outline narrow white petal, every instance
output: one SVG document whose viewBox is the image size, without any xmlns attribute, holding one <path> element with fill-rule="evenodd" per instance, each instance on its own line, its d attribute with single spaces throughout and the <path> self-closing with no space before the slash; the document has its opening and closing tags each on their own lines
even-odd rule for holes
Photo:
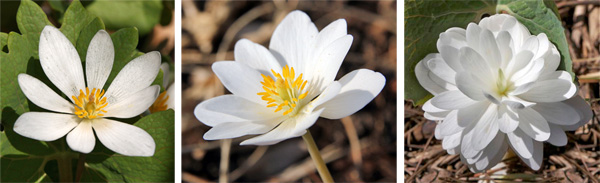
<svg viewBox="0 0 600 183">
<path fill-rule="evenodd" d="M 530 90 L 518 96 L 519 97 L 525 100 L 536 102 L 559 102 L 571 98 L 577 92 L 577 87 L 570 81 L 559 79 L 551 79 L 553 80 L 548 80 L 537 82 L 532 87 Z"/>
<path fill-rule="evenodd" d="M 482 116 L 488 108 L 490 104 L 490 103 L 486 101 L 481 101 L 483 102 L 478 102 L 474 104 L 464 108 L 458 109 L 458 125 L 464 127 L 466 127 L 475 124 Z"/>
<path fill-rule="evenodd" d="M 18 82 L 21 90 L 29 100 L 39 107 L 52 111 L 66 113 L 73 113 L 73 104 L 72 104 L 60 96 L 45 84 L 36 78 L 26 74 L 18 74 Z"/>
<path fill-rule="evenodd" d="M 466 30 L 466 39 L 469 46 L 469 47 L 473 48 L 477 48 L 481 47 L 478 45 L 480 44 L 479 37 L 481 30 L 481 29 L 478 24 L 473 23 L 469 23 Z"/>
<path fill-rule="evenodd" d="M 310 52 L 312 51 L 318 32 L 317 28 L 311 21 L 308 15 L 301 11 L 295 10 L 288 14 L 279 24 L 274 31 L 269 44 L 269 47 L 274 56 L 279 60 L 282 66 L 287 65 L 295 68 L 297 72 L 303 72 L 306 70 L 304 67 L 312 56 Z"/>
<path fill-rule="evenodd" d="M 302 135 L 306 133 L 307 128 L 298 128 L 297 125 L 301 123 L 314 123 L 318 118 L 323 109 L 321 109 L 309 114 L 300 114 L 286 120 L 280 124 L 276 128 L 265 134 L 243 141 L 240 145 L 271 145 L 290 138 L 297 137 Z"/>
<path fill-rule="evenodd" d="M 169 67 L 169 63 L 165 62 L 160 65 L 160 70 L 162 70 L 163 74 L 163 79 L 162 84 L 163 88 L 167 88 L 167 87 L 169 84 L 169 76 L 170 72 Z"/>
<path fill-rule="evenodd" d="M 443 80 L 436 75 L 428 68 L 427 63 L 429 60 L 440 56 L 440 54 L 435 54 L 431 53 L 433 54 L 428 54 L 423 60 L 419 61 L 415 67 L 415 74 L 418 81 L 421 86 L 429 92 L 433 94 L 434 95 L 436 95 L 443 92 L 448 91 L 447 87 L 444 85 L 439 85 L 435 80 Z"/>
<path fill-rule="evenodd" d="M 242 63 L 254 69 L 267 76 L 272 76 L 271 69 L 277 72 L 281 72 L 282 67 L 268 49 L 259 44 L 254 43 L 249 40 L 245 39 L 240 39 L 235 45 L 234 51 L 234 55 L 236 62 Z"/>
<path fill-rule="evenodd" d="M 484 84 L 479 84 L 481 83 L 476 81 L 478 80 L 473 79 L 474 76 L 469 72 L 461 72 L 456 74 L 456 86 L 460 91 L 471 99 L 479 101 L 486 100 L 486 98 L 483 93 L 482 90 L 485 86 Z"/>
<path fill-rule="evenodd" d="M 496 70 L 500 68 L 502 56 L 500 55 L 500 51 L 496 42 L 496 40 L 492 32 L 486 29 L 482 29 L 482 30 L 479 36 L 480 36 L 480 44 L 481 48 L 480 50 L 482 55 L 486 55 L 485 59 L 488 63 L 488 65 L 493 69 L 491 70 Z"/>
<path fill-rule="evenodd" d="M 346 20 L 342 19 L 339 19 L 334 21 L 321 30 L 318 34 L 316 38 L 316 43 L 320 43 L 315 46 L 315 51 L 323 50 L 325 46 L 329 45 L 340 38 L 343 37 L 347 35 L 347 24 Z"/>
<path fill-rule="evenodd" d="M 457 115 L 458 111 L 457 110 L 453 110 L 455 111 L 450 112 L 443 121 L 436 126 L 436 128 L 440 128 L 440 136 L 449 136 L 453 134 L 461 132 L 461 131 L 465 128 L 458 125 Z"/>
<path fill-rule="evenodd" d="M 564 146 L 567 144 L 568 140 L 568 139 L 565 132 L 564 133 L 563 129 L 556 125 L 550 125 L 551 133 L 551 134 L 548 140 L 546 141 L 548 142 L 555 146 Z"/>
<path fill-rule="evenodd" d="M 103 110 L 108 111 L 103 115 L 106 117 L 129 118 L 133 117 L 142 113 L 150 107 L 154 102 L 158 96 L 161 88 L 157 85 L 153 85 L 134 93 L 130 93 L 128 96 L 124 96 L 119 100 L 113 103 L 109 102 L 105 109 Z"/>
<path fill-rule="evenodd" d="M 102 144 L 109 149 L 120 154 L 128 156 L 139 156 L 148 157 L 154 155 L 155 147 L 155 143 L 152 136 L 142 129 L 138 127 L 129 124 L 107 119 L 99 118 L 100 119 L 93 119 L 92 126 Z"/>
<path fill-rule="evenodd" d="M 221 61 L 213 64 L 212 68 L 215 73 L 220 80 L 223 85 L 232 93 L 237 96 L 239 96 L 256 103 L 263 104 L 267 104 L 260 97 L 257 93 L 265 91 L 262 88 L 262 84 L 260 83 L 263 79 L 260 73 L 256 70 L 247 65 L 235 62 L 229 61 Z M 279 70 L 274 72 L 280 72 Z"/>
<path fill-rule="evenodd" d="M 155 51 L 144 54 L 136 58 L 125 65 L 121 71 L 116 76 L 107 90 L 104 96 L 107 97 L 107 101 L 109 104 L 113 103 L 118 103 L 122 100 L 126 100 L 128 96 L 139 91 L 148 87 L 154 80 L 158 74 L 159 70 L 161 57 L 159 52 Z"/>
<path fill-rule="evenodd" d="M 342 85 L 339 94 L 332 99 L 322 104 L 319 108 L 325 108 L 321 116 L 330 119 L 339 119 L 350 115 L 361 109 L 377 96 L 383 88 L 385 84 L 385 78 L 381 73 L 372 71 L 367 69 L 360 69 L 351 72 L 342 77 L 338 82 Z"/>
<path fill-rule="evenodd" d="M 575 130 L 581 126 L 582 126 L 590 121 L 594 115 L 589 104 L 581 97 L 577 95 L 572 98 L 565 101 L 563 101 L 572 107 L 575 108 L 581 118 L 581 120 L 577 123 L 573 125 L 561 126 L 562 129 L 567 131 L 571 131 Z"/>
<path fill-rule="evenodd" d="M 41 34 L 39 46 L 39 55 L 42 68 L 49 80 L 60 90 L 67 96 L 76 96 L 79 94 L 79 90 L 85 88 L 85 83 L 81 61 L 75 48 L 69 40 L 57 29 L 51 26 L 45 26 Z"/>
<path fill-rule="evenodd" d="M 440 78 L 448 83 L 455 84 L 456 82 L 455 78 L 457 73 L 451 68 L 447 65 L 445 61 L 439 58 L 435 58 L 430 60 L 427 62 L 428 67 L 432 72 L 432 73 L 436 75 Z"/>
<path fill-rule="evenodd" d="M 515 77 L 520 78 L 530 70 L 533 65 L 530 63 L 533 61 L 532 56 L 533 58 L 533 53 L 524 49 L 516 54 L 512 60 L 508 63 L 506 73 L 504 73 L 508 76 L 511 76 Z M 512 76 L 515 75 L 519 71 L 523 72 L 521 73 L 517 76 Z"/>
<path fill-rule="evenodd" d="M 477 150 L 481 150 L 485 148 L 496 136 L 499 130 L 498 127 L 498 123 L 496 122 L 498 114 L 496 105 L 490 105 L 487 110 L 478 121 L 473 130 L 475 131 L 472 138 L 473 138 L 472 142 L 473 147 Z"/>
<path fill-rule="evenodd" d="M 461 92 L 457 90 L 452 90 L 454 91 L 447 91 L 435 96 L 430 100 L 432 100 L 431 104 L 441 109 L 451 110 L 458 109 L 470 106 L 476 102 L 465 95 Z"/>
<path fill-rule="evenodd" d="M 475 167 L 478 169 L 483 170 L 487 168 L 491 165 L 497 163 L 494 157 L 496 157 L 498 153 L 499 154 L 506 151 L 507 146 L 505 146 L 506 142 L 505 141 L 505 135 L 503 134 L 497 134 L 487 147 L 482 151 L 482 155 L 483 155 L 480 159 L 480 160 L 475 163 Z"/>
<path fill-rule="evenodd" d="M 281 114 L 273 112 L 275 109 L 266 108 L 266 106 L 255 103 L 235 95 L 223 95 L 201 102 L 194 110 L 194 114 L 199 121 L 209 126 L 215 126 L 222 123 L 229 122 L 239 122 L 254 121 L 274 118 Z"/>
<path fill-rule="evenodd" d="M 464 47 L 460 49 L 459 57 L 462 61 L 462 65 L 465 70 L 471 72 L 474 76 L 478 78 L 482 81 L 486 83 L 494 83 L 495 76 L 493 75 L 499 72 L 496 70 L 492 70 L 488 63 L 484 59 L 479 53 L 473 49 L 469 47 Z"/>
<path fill-rule="evenodd" d="M 340 67 L 345 57 L 349 50 L 353 40 L 353 37 L 350 35 L 346 35 L 336 40 L 329 45 L 324 47 L 320 52 L 317 57 L 312 59 L 316 63 L 312 65 L 307 65 L 305 71 L 307 76 L 310 76 L 309 81 L 310 87 L 316 87 L 318 91 L 322 91 L 330 83 L 334 81 Z"/>
<path fill-rule="evenodd" d="M 452 149 L 459 146 L 457 145 L 460 145 L 460 141 L 462 136 L 462 133 L 455 133 L 455 134 L 448 136 L 443 139 L 442 144 L 443 149 Z"/>
<path fill-rule="evenodd" d="M 522 156 L 521 158 L 529 167 L 536 171 L 540 168 L 542 163 L 543 157 L 543 142 L 533 141 L 533 147 L 534 151 L 531 158 L 525 159 Z"/>
<path fill-rule="evenodd" d="M 114 58 L 115 52 L 114 48 L 113 43 L 109 34 L 103 30 L 99 30 L 96 34 L 92 39 L 87 50 L 86 59 L 86 73 L 87 85 L 90 89 L 93 88 L 97 88 L 102 89 L 113 67 Z"/>
<path fill-rule="evenodd" d="M 496 38 L 496 40 L 501 57 L 502 57 L 500 67 L 505 70 L 508 64 L 512 59 L 513 55 L 512 49 L 510 48 L 514 48 L 511 35 L 506 31 L 503 31 L 499 32 Z"/>
<path fill-rule="evenodd" d="M 95 141 L 94 133 L 92 129 L 92 121 L 90 120 L 83 120 L 67 135 L 67 139 L 66 139 L 69 146 L 72 150 L 86 154 L 91 152 L 94 148 L 96 140 Z"/>
<path fill-rule="evenodd" d="M 276 126 L 282 122 L 282 116 L 277 118 L 264 120 L 262 121 L 236 122 L 222 123 L 215 126 L 208 131 L 204 134 L 203 138 L 207 140 L 226 139 L 240 137 L 245 135 L 262 134 L 267 132 L 271 130 Z"/>
<path fill-rule="evenodd" d="M 507 134 L 510 144 L 515 152 L 520 156 L 526 159 L 531 158 L 534 150 L 534 145 L 533 147 L 534 140 L 531 138 L 529 136 L 519 129 L 517 129 L 511 133 L 507 133 Z"/>
<path fill-rule="evenodd" d="M 169 110 L 170 109 L 175 109 L 175 103 L 174 105 L 175 99 L 175 90 L 174 83 L 167 88 L 166 94 L 168 97 L 166 104 L 167 104 Z"/>
<path fill-rule="evenodd" d="M 542 115 L 548 122 L 553 123 L 559 125 L 571 125 L 575 124 L 581 120 L 581 117 L 577 111 L 572 106 L 567 104 L 563 102 L 555 102 L 551 103 L 539 103 L 532 108 Z"/>
<path fill-rule="evenodd" d="M 461 141 L 461 155 L 465 157 L 466 158 L 471 158 L 476 156 L 482 150 L 476 150 L 473 145 L 474 135 L 474 133 L 477 131 L 472 128 L 468 130 L 464 130 L 463 133 L 464 134 Z"/>
<path fill-rule="evenodd" d="M 499 112 L 500 117 L 498 120 L 498 125 L 501 132 L 508 133 L 512 132 L 518 127 L 519 123 L 518 119 L 515 119 L 516 114 L 515 114 L 511 111 L 505 106 L 501 106 Z"/>
<path fill-rule="evenodd" d="M 535 110 L 531 108 L 526 108 L 519 111 L 519 121 L 520 119 L 519 128 L 524 132 L 531 137 L 537 141 L 545 141 L 549 138 L 550 134 L 550 129 L 549 125 L 542 115 L 541 115 Z"/>
<path fill-rule="evenodd" d="M 19 134 L 26 137 L 38 140 L 45 141 L 53 141 L 64 136 L 65 135 L 74 128 L 75 128 L 81 119 L 74 115 L 68 114 L 62 114 L 46 112 L 27 112 L 19 116 L 14 125 L 14 131 Z"/>
</svg>

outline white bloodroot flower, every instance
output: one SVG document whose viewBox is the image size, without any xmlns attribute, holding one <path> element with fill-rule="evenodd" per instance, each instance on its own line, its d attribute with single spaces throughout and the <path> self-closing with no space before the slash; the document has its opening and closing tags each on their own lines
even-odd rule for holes
<svg viewBox="0 0 600 183">
<path fill-rule="evenodd" d="M 337 81 L 334 80 L 342 62 L 351 45 L 353 37 L 347 34 L 345 20 L 341 19 L 333 22 L 319 32 L 306 13 L 296 10 L 287 15 L 277 27 L 272 36 L 269 49 L 245 39 L 237 41 L 234 50 L 235 61 L 221 61 L 213 64 L 212 68 L 223 84 L 233 94 L 216 97 L 200 103 L 195 109 L 195 115 L 203 123 L 212 127 L 203 137 L 208 140 L 232 138 L 255 134 L 264 134 L 241 142 L 242 145 L 271 145 L 286 139 L 301 136 L 314 124 L 319 116 L 330 119 L 337 119 L 351 115 L 365 106 L 381 91 L 385 83 L 385 77 L 380 73 L 365 69 L 361 69 L 350 72 Z"/>
<path fill-rule="evenodd" d="M 79 56 L 75 48 L 67 38 L 57 29 L 51 26 L 47 26 L 42 30 L 39 46 L 39 55 L 42 68 L 49 80 L 63 93 L 69 98 L 70 102 L 66 100 L 38 79 L 26 74 L 18 74 L 18 82 L 21 90 L 30 101 L 40 107 L 53 112 L 26 112 L 17 119 L 14 126 L 14 131 L 22 136 L 43 141 L 53 141 L 67 135 L 66 139 L 70 149 L 83 153 L 89 153 L 94 149 L 95 143 L 94 131 L 101 143 L 109 149 L 120 154 L 130 156 L 153 156 L 155 148 L 155 143 L 152 137 L 141 128 L 125 123 L 103 117 L 124 118 L 130 118 L 138 115 L 145 111 L 154 101 L 157 97 L 160 89 L 157 85 L 150 86 L 158 73 L 160 62 L 160 54 L 156 52 L 150 52 L 131 61 L 120 71 L 106 91 L 102 89 L 112 69 L 115 54 L 112 41 L 108 33 L 103 30 L 98 31 L 91 41 L 87 51 L 86 60 L 86 74 L 87 88 L 84 79 L 84 74 Z"/>
<path fill-rule="evenodd" d="M 564 131 L 573 131 L 589 121 L 592 115 L 591 108 L 577 93 L 577 88 L 568 72 L 556 70 L 560 62 L 560 56 L 556 47 L 550 42 L 545 34 L 531 35 L 527 28 L 510 15 L 499 14 L 482 19 L 479 24 L 470 23 L 466 30 L 461 28 L 451 28 L 440 34 L 437 44 L 438 53 L 429 54 L 416 65 L 415 72 L 419 83 L 434 96 L 422 106 L 427 119 L 440 121 L 435 131 L 435 138 L 443 140 L 442 147 L 450 154 L 460 154 L 461 160 L 468 165 L 473 172 L 479 172 L 488 169 L 501 161 L 509 146 L 530 167 L 536 171 L 540 168 L 543 157 L 543 141 L 556 146 L 563 146 L 567 144 L 567 137 Z"/>
<path fill-rule="evenodd" d="M 156 98 L 155 102 L 148 108 L 149 112 L 152 113 L 163 111 L 170 109 L 174 109 L 174 84 L 169 82 L 171 81 L 169 79 L 170 75 L 169 74 L 170 72 L 168 63 L 161 63 L 160 68 L 163 72 L 163 80 L 162 85 L 164 89 L 166 90 L 159 94 L 158 98 Z"/>
</svg>

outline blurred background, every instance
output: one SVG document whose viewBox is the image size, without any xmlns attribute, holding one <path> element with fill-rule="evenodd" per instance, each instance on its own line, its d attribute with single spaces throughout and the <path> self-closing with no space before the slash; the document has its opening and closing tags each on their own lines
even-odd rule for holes
<svg viewBox="0 0 600 183">
<path fill-rule="evenodd" d="M 252 136 L 247 136 L 231 140 L 207 141 L 202 138 L 203 134 L 210 129 L 195 118 L 193 110 L 198 103 L 210 98 L 228 93 L 209 67 L 216 61 L 233 60 L 233 45 L 243 37 L 268 48 L 268 42 L 276 26 L 290 11 L 298 9 L 307 13 L 319 30 L 335 20 L 342 18 L 348 22 L 348 33 L 354 37 L 353 44 L 338 73 L 336 79 L 356 69 L 365 68 L 380 72 L 386 77 L 386 85 L 378 96 L 364 108 L 355 114 L 340 120 L 331 120 L 320 118 L 310 130 L 334 179 L 339 182 L 396 182 L 396 61 L 396 1 L 367 2 L 327 1 L 294 2 L 196 1 L 182 0 L 182 88 L 182 181 L 187 182 L 203 182 L 216 181 L 239 182 L 321 182 L 319 176 L 301 138 L 293 138 L 271 146 L 239 146 L 240 142 Z"/>
<path fill-rule="evenodd" d="M 586 125 L 573 132 L 567 132 L 569 143 L 563 147 L 557 147 L 544 143 L 544 163 L 539 171 L 533 171 L 524 164 L 517 158 L 510 158 L 505 160 L 497 166 L 485 173 L 474 174 L 460 161 L 460 157 L 456 155 L 449 155 L 442 148 L 441 142 L 433 137 L 434 130 L 436 126 L 435 122 L 424 118 L 421 106 L 413 106 L 413 101 L 404 101 L 404 146 L 405 156 L 404 175 L 407 182 L 476 182 L 490 177 L 500 178 L 496 175 L 510 174 L 495 181 L 512 181 L 535 180 L 535 182 L 599 182 L 600 176 L 600 125 L 596 115 L 600 110 L 600 106 L 598 102 L 600 97 L 600 1 L 596 0 L 586 1 L 579 0 L 575 1 L 557 0 L 556 2 L 565 32 L 569 49 L 573 62 L 573 70 L 579 79 L 579 95 L 583 96 L 591 105 L 594 112 L 594 118 Z"/>
</svg>

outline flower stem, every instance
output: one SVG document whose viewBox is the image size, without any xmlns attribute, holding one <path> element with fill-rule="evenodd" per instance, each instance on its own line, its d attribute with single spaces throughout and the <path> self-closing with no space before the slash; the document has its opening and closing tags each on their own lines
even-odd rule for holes
<svg viewBox="0 0 600 183">
<path fill-rule="evenodd" d="M 334 182 L 332 177 L 325 163 L 322 158 L 318 148 L 310 132 L 311 131 L 306 130 L 308 131 L 302 136 L 308 148 L 309 153 L 314 162 L 316 167 L 323 182 L 327 183 L 332 182 Z"/>
<path fill-rule="evenodd" d="M 72 182 L 73 178 L 72 171 L 71 157 L 66 155 L 62 156 L 60 156 L 57 160 L 58 165 L 59 177 L 60 182 Z"/>
<path fill-rule="evenodd" d="M 81 177 L 84 169 L 85 161 L 85 155 L 87 154 L 81 153 L 80 152 L 79 156 L 77 168 L 75 182 L 80 182 Z"/>
</svg>

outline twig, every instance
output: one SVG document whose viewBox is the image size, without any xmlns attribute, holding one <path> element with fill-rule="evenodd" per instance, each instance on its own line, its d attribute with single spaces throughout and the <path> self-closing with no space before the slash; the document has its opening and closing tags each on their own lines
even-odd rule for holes
<svg viewBox="0 0 600 183">
<path fill-rule="evenodd" d="M 269 146 L 258 146 L 245 162 L 237 169 L 231 172 L 229 176 L 230 180 L 230 181 L 234 181 L 238 179 L 240 177 L 253 166 L 260 160 L 267 150 Z"/>
<path fill-rule="evenodd" d="M 220 142 L 222 142 L 221 147 L 221 156 L 219 174 L 219 183 L 224 183 L 228 182 L 227 172 L 228 170 L 229 162 L 229 158 L 231 146 L 232 139 L 225 139 Z"/>
<path fill-rule="evenodd" d="M 572 7 L 579 5 L 600 5 L 600 1 L 594 0 L 589 0 L 587 1 L 563 1 L 559 2 L 556 4 L 559 9 L 561 8 Z"/>
</svg>

